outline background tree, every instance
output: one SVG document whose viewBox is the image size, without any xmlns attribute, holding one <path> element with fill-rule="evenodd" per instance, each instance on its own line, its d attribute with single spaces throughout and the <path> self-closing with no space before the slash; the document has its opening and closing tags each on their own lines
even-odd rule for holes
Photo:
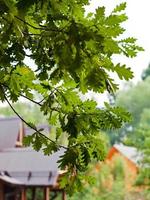
<svg viewBox="0 0 150 200">
<path fill-rule="evenodd" d="M 109 71 L 118 74 L 119 78 L 127 80 L 131 79 L 133 75 L 130 69 L 124 65 L 120 64 L 114 64 L 111 57 L 116 54 L 121 54 L 130 57 L 134 57 L 137 53 L 143 49 L 136 44 L 136 39 L 131 37 L 122 39 L 117 36 L 121 36 L 125 30 L 121 24 L 128 19 L 125 13 L 126 3 L 122 3 L 114 8 L 112 12 L 108 15 L 105 14 L 105 7 L 99 7 L 94 14 L 85 15 L 85 6 L 89 4 L 89 0 L 64 0 L 60 1 L 46 0 L 25 0 L 0 0 L 0 98 L 2 102 L 7 102 L 14 112 L 29 126 L 35 130 L 35 134 L 25 139 L 25 145 L 32 145 L 34 142 L 34 148 L 37 150 L 43 149 L 45 154 L 49 154 L 54 151 L 57 151 L 60 147 L 65 149 L 64 155 L 60 160 L 60 168 L 68 166 L 67 181 L 62 184 L 64 186 L 69 183 L 71 189 L 73 184 L 80 187 L 80 179 L 76 175 L 85 170 L 92 159 L 103 160 L 105 155 L 105 142 L 99 130 L 120 128 L 122 124 L 130 118 L 129 113 L 120 108 L 114 108 L 106 104 L 105 108 L 101 109 L 96 109 L 97 104 L 93 101 L 82 101 L 79 94 L 84 94 L 90 90 L 100 93 L 107 91 L 113 93 L 118 87 L 115 82 L 111 77 Z M 21 96 L 38 105 L 50 124 L 57 125 L 55 141 L 45 137 L 40 130 L 37 130 L 36 126 L 27 121 L 16 111 L 10 102 L 17 102 Z M 58 140 L 62 132 L 66 132 L 68 136 L 68 146 L 58 145 Z M 34 69 L 30 64 L 26 65 L 24 61 L 25 57 L 30 57 L 35 63 Z M 36 100 L 36 94 L 40 95 L 40 100 Z"/>
<path fill-rule="evenodd" d="M 142 80 L 144 80 L 148 77 L 150 76 L 150 63 L 147 68 L 144 70 L 143 71 L 141 76 Z"/>
<path fill-rule="evenodd" d="M 149 102 L 150 96 L 150 79 L 148 76 L 145 80 L 140 82 L 135 85 L 131 85 L 131 84 L 125 87 L 124 90 L 120 91 L 116 94 L 115 102 L 114 105 L 117 106 L 121 106 L 126 109 L 131 113 L 132 117 L 132 122 L 131 120 L 130 123 L 123 124 L 125 125 L 120 129 L 113 131 L 109 134 L 111 139 L 113 142 L 118 141 L 119 141 L 127 135 L 133 134 L 134 131 L 138 126 L 141 120 L 143 113 L 150 109 L 150 100 Z M 115 134 L 113 133 L 116 132 Z"/>
<path fill-rule="evenodd" d="M 79 199 L 84 200 L 85 198 L 89 200 L 106 200 L 104 199 L 110 200 L 114 200 L 117 198 L 118 200 L 122 200 L 124 198 L 125 194 L 125 185 L 124 176 L 125 172 L 124 171 L 124 167 L 123 160 L 121 159 L 117 159 L 114 161 L 114 165 L 111 165 L 107 163 L 93 163 L 90 167 L 88 173 L 87 171 L 87 176 L 91 176 L 94 177 L 93 183 L 96 183 L 94 184 L 86 182 L 84 183 L 85 187 L 83 191 L 79 193 L 74 194 L 71 198 L 68 199 L 72 200 L 76 200 Z"/>
<path fill-rule="evenodd" d="M 150 79 L 148 79 L 142 82 L 139 82 L 137 85 L 133 86 L 132 86 L 126 90 L 119 92 L 116 99 L 116 105 L 121 105 L 126 108 L 131 112 L 133 120 L 132 121 L 132 127 L 135 127 L 139 123 L 141 116 L 142 111 L 147 108 L 150 108 L 150 104 L 149 100 L 150 96 L 150 89 L 149 85 L 150 83 Z"/>
<path fill-rule="evenodd" d="M 126 142 L 131 145 L 136 147 L 138 149 L 140 156 L 139 164 L 140 168 L 140 172 L 136 182 L 137 185 L 145 185 L 147 190 L 149 190 L 150 186 L 150 108 L 148 109 L 144 109 L 141 115 L 141 118 L 139 123 L 132 134 L 130 135 L 129 136 Z M 150 196 L 150 193 L 149 194 Z"/>
<path fill-rule="evenodd" d="M 142 120 L 142 124 L 145 121 L 140 119 L 144 117 L 146 113 L 149 113 L 150 105 L 149 99 L 150 97 L 150 86 L 149 88 L 150 80 L 149 73 L 150 65 L 148 65 L 148 67 L 144 70 L 143 71 L 141 77 L 142 81 L 139 82 L 135 85 L 129 82 L 124 86 L 123 90 L 118 91 L 117 93 L 113 95 L 109 95 L 109 102 L 114 106 L 121 106 L 126 109 L 130 112 L 132 116 L 132 121 L 131 119 L 130 123 L 125 123 L 120 129 L 116 130 L 111 130 L 107 131 L 108 136 L 109 134 L 110 142 L 112 145 L 116 142 L 121 142 L 125 136 L 129 135 L 134 137 L 133 133 L 137 127 L 138 127 Z"/>
<path fill-rule="evenodd" d="M 19 103 L 12 104 L 14 108 L 17 112 L 21 114 L 22 117 L 26 119 L 26 120 L 36 124 L 43 124 L 47 123 L 46 117 L 44 116 L 43 115 L 40 110 L 39 106 L 38 106 L 34 104 L 22 102 L 17 102 Z M 16 116 L 12 109 L 11 110 L 10 106 L 1 106 L 0 109 L 0 115 L 3 117 L 12 117 Z"/>
<path fill-rule="evenodd" d="M 117 140 L 115 138 L 115 143 L 119 138 L 121 140 L 120 141 L 124 142 L 128 145 L 133 146 L 135 146 L 139 152 L 140 156 L 139 164 L 140 168 L 140 172 L 136 183 L 139 185 L 145 185 L 148 190 L 150 186 L 150 104 L 149 100 L 150 96 L 150 78 L 147 72 L 149 71 L 149 65 L 148 68 L 143 72 L 142 77 L 144 73 L 145 74 L 145 78 L 140 82 L 135 85 L 129 86 L 131 87 L 126 87 L 126 90 L 120 91 L 117 95 L 115 100 L 115 104 L 117 105 L 121 105 L 130 111 L 133 119 L 131 123 L 129 123 L 121 129 L 119 131 L 118 135 Z M 149 193 L 146 194 L 149 195 Z"/>
<path fill-rule="evenodd" d="M 88 176 L 91 175 L 95 178 L 95 183 L 93 184 L 84 183 L 85 187 L 83 191 L 75 194 L 70 198 L 68 197 L 69 200 L 77 200 L 79 199 L 84 200 L 85 198 L 89 200 L 117 200 L 115 199 L 122 200 L 135 200 L 139 199 L 144 200 L 149 200 L 148 195 L 145 195 L 142 191 L 136 192 L 135 186 L 131 187 L 129 191 L 126 186 L 126 180 L 125 175 L 127 170 L 128 170 L 122 158 L 116 158 L 118 157 L 114 158 L 113 164 L 108 163 L 104 163 L 93 165 L 89 168 Z"/>
</svg>

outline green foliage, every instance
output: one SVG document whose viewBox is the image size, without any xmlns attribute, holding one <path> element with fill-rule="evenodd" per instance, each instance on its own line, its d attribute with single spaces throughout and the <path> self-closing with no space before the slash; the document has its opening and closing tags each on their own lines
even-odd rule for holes
<svg viewBox="0 0 150 200">
<path fill-rule="evenodd" d="M 120 91 L 115 95 L 110 97 L 110 101 L 111 101 L 113 106 L 121 106 L 125 109 L 126 109 L 130 112 L 132 116 L 132 120 L 128 123 L 126 123 L 120 129 L 113 131 L 107 131 L 110 138 L 112 144 L 119 141 L 119 142 L 128 136 L 128 135 L 133 138 L 132 139 L 133 141 L 135 136 L 136 137 L 133 133 L 137 127 L 138 127 L 142 119 L 142 123 L 146 122 L 148 119 L 148 115 L 150 107 L 150 100 L 149 102 L 150 94 L 150 86 L 149 88 L 150 81 L 149 77 L 143 81 L 139 82 L 135 85 L 129 84 L 126 85 L 124 89 Z M 126 142 L 127 142 L 127 138 L 126 138 Z"/>
<path fill-rule="evenodd" d="M 141 76 L 142 80 L 144 80 L 148 77 L 150 76 L 150 63 L 147 68 L 144 70 L 143 71 Z"/>
<path fill-rule="evenodd" d="M 23 103 L 20 102 L 12 104 L 16 111 L 21 114 L 21 116 L 29 122 L 31 122 L 35 124 L 44 124 L 48 121 L 46 121 L 46 117 L 44 116 L 43 115 L 40 110 L 38 106 L 33 104 L 25 103 L 25 102 Z M 0 109 L 0 115 L 3 116 L 8 117 L 12 117 L 16 116 L 15 114 L 9 106 L 1 106 Z"/>
<path fill-rule="evenodd" d="M 93 176 L 94 182 L 92 183 L 86 182 L 82 182 L 83 185 L 84 183 L 84 187 L 81 191 L 74 193 L 72 197 L 67 196 L 69 200 L 77 200 L 79 199 L 84 200 L 84 199 L 93 200 L 136 200 L 138 199 L 149 200 L 150 194 L 149 190 L 137 191 L 136 192 L 137 187 L 135 190 L 135 185 L 132 186 L 132 189 L 128 190 L 126 186 L 127 177 L 125 176 L 126 172 L 128 169 L 126 165 L 126 164 L 122 158 L 118 158 L 116 157 L 113 164 L 111 163 L 114 161 L 104 163 L 92 163 L 92 164 L 88 170 L 88 172 L 86 172 L 87 176 Z"/>
<path fill-rule="evenodd" d="M 63 168 L 67 166 L 69 175 L 77 180 L 79 189 L 80 183 L 80 175 L 86 168 L 93 158 L 100 160 L 104 160 L 105 150 L 105 141 L 101 137 L 97 140 L 97 134 L 102 130 L 120 128 L 124 122 L 129 121 L 129 114 L 121 109 L 108 106 L 106 108 L 98 109 L 93 101 L 83 101 L 80 97 L 80 93 L 84 94 L 90 90 L 100 93 L 107 91 L 111 93 L 115 92 L 118 87 L 114 80 L 110 77 L 110 72 L 116 73 L 122 79 L 128 80 L 132 78 L 132 72 L 127 66 L 113 63 L 112 56 L 119 54 L 123 54 L 128 57 L 134 57 L 137 53 L 143 49 L 136 44 L 136 40 L 131 38 L 127 38 L 119 40 L 118 36 L 122 35 L 125 30 L 122 27 L 122 23 L 128 19 L 124 11 L 126 4 L 124 3 L 116 7 L 109 15 L 105 16 L 105 7 L 99 7 L 94 14 L 85 15 L 85 5 L 89 4 L 89 0 L 64 0 L 60 1 L 48 0 L 43 1 L 31 0 L 24 1 L 22 0 L 0 0 L 0 99 L 7 102 L 17 115 L 17 113 L 9 101 L 17 102 L 21 96 L 38 105 L 50 124 L 57 126 L 57 135 L 55 139 L 46 141 L 42 134 L 34 127 L 35 132 L 32 137 L 25 140 L 26 145 L 30 144 L 38 151 L 41 147 L 47 155 L 48 154 L 60 148 L 59 139 L 64 132 L 68 135 L 68 146 L 62 146 L 66 151 L 60 162 L 60 166 Z M 35 63 L 35 69 L 31 66 L 30 61 L 27 66 L 24 62 L 25 57 L 30 57 Z M 36 100 L 37 93 L 40 97 L 40 101 Z M 73 178 L 71 185 L 75 182 Z"/>
<path fill-rule="evenodd" d="M 141 82 L 140 81 L 137 85 L 133 86 L 130 87 L 130 86 L 123 91 L 121 91 L 117 94 L 116 98 L 116 102 L 115 104 L 119 106 L 121 105 L 125 108 L 132 114 L 133 118 L 132 126 L 135 127 L 139 124 L 142 112 L 144 111 L 144 109 L 150 108 L 150 104 L 149 100 L 150 96 L 149 95 L 150 90 L 149 83 L 150 85 L 150 80 L 148 77 L 145 81 Z"/>
<path fill-rule="evenodd" d="M 119 12 L 123 10 L 124 11 L 126 7 L 126 2 L 125 2 L 121 3 L 121 4 L 116 6 L 116 9 L 115 7 L 113 11 L 114 13 Z"/>
<path fill-rule="evenodd" d="M 148 190 L 149 187 L 150 189 L 150 124 L 149 126 L 150 120 L 150 109 L 145 109 L 142 114 L 140 122 L 138 126 L 136 127 L 134 133 L 133 131 L 133 135 L 128 138 L 128 142 L 130 143 L 138 149 L 141 155 L 140 162 L 139 160 L 140 172 L 136 182 L 137 185 L 146 185 Z"/>
<path fill-rule="evenodd" d="M 29 200 L 33 200 L 31 199 L 36 198 L 36 200 L 39 200 L 44 199 L 44 189 L 40 187 L 39 188 L 35 187 L 37 188 L 28 188 L 27 191 L 27 199 Z M 59 191 L 51 191 L 49 197 L 50 199 L 61 200 L 62 198 L 62 193 Z"/>
<path fill-rule="evenodd" d="M 126 65 L 120 66 L 120 64 L 117 64 L 115 67 L 115 69 L 117 72 L 120 79 L 124 79 L 123 78 L 126 80 L 127 80 L 131 79 L 128 77 L 133 77 L 133 73 L 128 69 L 124 66 Z"/>
<path fill-rule="evenodd" d="M 125 183 L 125 177 L 124 175 L 125 171 L 124 167 L 124 163 L 121 159 L 117 159 L 115 162 L 113 168 L 111 165 L 104 163 L 99 164 L 97 163 L 96 165 L 99 165 L 99 170 L 97 170 L 94 162 L 94 165 L 93 163 L 89 170 L 87 176 L 93 176 L 94 179 L 95 177 L 95 181 L 93 184 L 86 182 L 83 183 L 85 186 L 83 190 L 79 192 L 74 194 L 70 199 L 68 196 L 69 200 L 85 199 L 92 200 L 117 200 L 115 199 L 121 200 L 125 199 L 126 194 Z"/>
<path fill-rule="evenodd" d="M 131 113 L 133 117 L 133 121 L 125 126 L 124 128 L 120 129 L 120 132 L 118 133 L 118 137 L 121 137 L 121 141 L 122 139 L 127 145 L 134 146 L 136 147 L 140 154 L 139 167 L 140 165 L 140 172 L 136 182 L 137 185 L 147 185 L 148 189 L 149 188 L 150 184 L 150 133 L 150 104 L 149 100 L 150 96 L 149 97 L 150 91 L 150 78 L 148 77 L 143 81 L 138 83 L 137 85 L 126 88 L 126 90 L 119 92 L 116 98 L 115 102 L 117 105 L 121 105 L 128 109 Z"/>
</svg>

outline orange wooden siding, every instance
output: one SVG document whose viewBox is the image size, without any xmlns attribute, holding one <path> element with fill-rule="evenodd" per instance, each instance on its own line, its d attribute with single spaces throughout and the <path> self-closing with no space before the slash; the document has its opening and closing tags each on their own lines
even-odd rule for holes
<svg viewBox="0 0 150 200">
<path fill-rule="evenodd" d="M 109 152 L 106 159 L 106 162 L 111 165 L 114 163 L 117 158 L 119 158 L 123 159 L 125 167 L 125 181 L 126 189 L 129 191 L 133 190 L 133 186 L 135 182 L 138 172 L 138 168 L 136 164 L 135 162 L 134 164 L 134 162 L 130 160 L 125 156 L 118 150 L 114 147 L 112 147 Z M 134 190 L 139 190 L 139 188 L 138 187 L 134 187 Z"/>
</svg>

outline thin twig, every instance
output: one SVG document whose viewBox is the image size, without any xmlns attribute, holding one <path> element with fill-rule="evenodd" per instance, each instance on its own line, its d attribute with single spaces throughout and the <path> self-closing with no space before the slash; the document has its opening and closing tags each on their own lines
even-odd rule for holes
<svg viewBox="0 0 150 200">
<path fill-rule="evenodd" d="M 42 106 L 42 104 L 41 103 L 29 98 L 29 97 L 26 96 L 20 93 L 20 97 L 21 96 L 26 99 L 40 106 Z"/>
<path fill-rule="evenodd" d="M 19 95 L 23 97 L 24 98 L 25 98 L 30 101 L 40 106 L 42 106 L 42 104 L 41 103 L 34 100 L 24 95 L 20 92 Z M 5 85 L 6 84 L 1 84 L 2 86 L 10 90 L 9 86 Z"/>
<path fill-rule="evenodd" d="M 23 32 L 24 35 L 31 36 L 41 36 L 41 32 L 40 34 L 36 33 L 33 33 Z"/>
<path fill-rule="evenodd" d="M 17 16 L 15 16 L 15 18 L 27 25 L 35 29 L 40 30 L 45 30 L 45 28 L 36 27 L 30 24 Z"/>
<path fill-rule="evenodd" d="M 23 96 L 20 92 L 20 97 L 21 95 L 24 99 L 25 98 L 33 103 L 37 104 L 37 105 L 41 106 L 44 105 L 40 103 L 45 100 L 43 99 L 42 101 L 38 102 L 31 99 L 24 95 Z M 53 109 L 51 106 L 51 110 L 54 111 L 59 112 L 59 110 L 58 109 L 53 107 Z"/>
<path fill-rule="evenodd" d="M 63 30 L 55 29 L 51 29 L 45 26 L 42 26 L 38 27 L 34 26 L 27 22 L 17 16 L 14 17 L 19 20 L 25 24 L 37 30 L 49 31 L 56 32 L 61 32 L 64 30 L 62 29 Z"/>
<path fill-rule="evenodd" d="M 3 94 L 6 101 L 13 111 L 26 125 L 31 128 L 35 131 L 40 135 L 51 142 L 55 144 L 57 143 L 56 142 L 52 140 L 48 137 L 39 131 L 34 127 L 29 124 L 31 123 L 29 123 L 21 117 L 19 113 L 16 111 L 7 98 L 3 89 Z M 68 149 L 68 148 L 62 145 L 59 145 L 57 144 L 59 147 L 66 149 Z"/>
<path fill-rule="evenodd" d="M 41 104 L 46 98 L 47 97 L 44 98 L 37 103 Z"/>
<path fill-rule="evenodd" d="M 44 104 L 40 104 L 47 98 L 44 98 L 40 101 L 38 102 L 24 95 L 20 92 L 19 95 L 24 98 L 39 106 L 42 106 Z M 51 110 L 59 112 L 59 110 L 58 109 L 53 107 L 53 109 L 51 106 Z M 10 88 L 6 85 L 5 84 L 1 84 L 1 86 L 5 87 L 10 90 Z M 51 92 L 50 96 L 51 95 L 52 95 L 55 89 Z"/>
<path fill-rule="evenodd" d="M 31 55 L 25 53 L 25 56 L 32 58 L 33 56 L 33 54 L 29 54 Z"/>
</svg>

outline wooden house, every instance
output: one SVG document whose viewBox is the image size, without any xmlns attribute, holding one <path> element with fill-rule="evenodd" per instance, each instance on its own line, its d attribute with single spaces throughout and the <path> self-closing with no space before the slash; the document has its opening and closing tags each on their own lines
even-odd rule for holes
<svg viewBox="0 0 150 200">
<path fill-rule="evenodd" d="M 115 144 L 109 151 L 106 160 L 107 163 L 112 165 L 115 161 L 118 158 L 123 160 L 125 169 L 125 175 L 126 189 L 129 191 L 133 189 L 133 185 L 135 184 L 135 181 L 137 177 L 139 169 L 139 160 L 141 159 L 141 155 L 140 154 L 137 150 L 136 148 L 123 145 L 124 144 Z M 134 188 L 135 190 L 139 190 L 141 188 L 135 187 Z"/>
<path fill-rule="evenodd" d="M 22 124 L 18 118 L 12 118 L 8 119 L 0 119 L 0 200 L 39 200 L 37 196 L 37 190 L 40 191 L 41 196 L 40 200 L 46 200 L 55 199 L 57 194 L 61 194 L 63 200 L 65 200 L 66 196 L 64 191 L 59 188 L 58 180 L 60 176 L 64 173 L 59 169 L 57 161 L 59 160 L 60 156 L 64 154 L 64 149 L 60 149 L 59 151 L 55 153 L 50 156 L 44 156 L 42 152 L 37 152 L 30 148 L 26 148 L 22 147 L 22 138 L 25 133 L 25 129 L 22 128 Z M 33 130 L 28 130 L 27 134 L 31 134 Z"/>
</svg>

